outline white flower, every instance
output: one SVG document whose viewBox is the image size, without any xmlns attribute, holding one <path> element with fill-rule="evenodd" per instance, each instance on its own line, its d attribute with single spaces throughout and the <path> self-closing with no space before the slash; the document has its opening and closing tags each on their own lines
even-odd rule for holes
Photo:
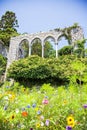
<svg viewBox="0 0 87 130">
<path fill-rule="evenodd" d="M 19 113 L 19 109 L 16 109 L 15 112 L 18 113 Z"/>
</svg>

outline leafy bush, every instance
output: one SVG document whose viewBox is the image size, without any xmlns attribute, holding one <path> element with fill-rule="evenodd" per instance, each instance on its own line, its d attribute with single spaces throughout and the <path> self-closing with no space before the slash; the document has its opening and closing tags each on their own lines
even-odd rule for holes
<svg viewBox="0 0 87 130">
<path fill-rule="evenodd" d="M 72 79 L 72 77 L 75 77 L 75 84 L 77 79 L 81 81 L 81 77 L 80 77 L 82 74 L 83 79 L 86 79 L 87 71 L 86 67 L 87 65 L 87 59 L 78 58 L 78 60 L 75 56 L 71 55 L 73 56 L 69 55 L 71 56 L 63 56 L 58 59 L 56 58 L 47 58 L 49 59 L 39 57 L 37 56 L 33 56 L 23 59 L 20 60 L 12 63 L 12 64 L 8 70 L 8 78 L 12 78 L 18 81 L 23 81 L 23 80 L 27 81 L 28 80 L 32 81 L 33 79 L 33 82 L 37 81 L 41 82 L 43 79 L 46 83 L 47 81 L 51 83 L 51 82 L 56 83 L 54 82 L 64 85 L 62 84 L 69 83 Z M 78 65 L 78 64 L 84 66 L 84 71 L 81 66 L 80 68 Z M 77 68 L 77 69 L 74 67 L 75 65 Z M 85 80 L 86 81 L 87 83 L 87 80 Z"/>
</svg>

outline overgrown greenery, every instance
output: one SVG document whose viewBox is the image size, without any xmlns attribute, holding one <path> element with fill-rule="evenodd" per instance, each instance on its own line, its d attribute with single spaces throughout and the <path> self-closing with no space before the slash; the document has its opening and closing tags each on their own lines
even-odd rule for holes
<svg viewBox="0 0 87 130">
<path fill-rule="evenodd" d="M 6 68 L 6 58 L 4 58 L 1 54 L 0 56 L 0 85 L 2 82 L 1 78 L 2 80 L 2 76 L 5 72 Z"/>
<path fill-rule="evenodd" d="M 38 56 L 33 56 L 14 62 L 13 63 L 8 70 L 8 78 L 12 78 L 18 81 L 22 81 L 24 80 L 25 82 L 34 81 L 32 82 L 39 81 L 39 83 L 43 81 L 47 82 L 47 81 L 52 83 L 59 83 L 61 84 L 70 83 L 71 79 L 71 78 L 75 76 L 75 83 L 77 82 L 76 80 L 86 82 L 86 80 L 83 80 L 87 78 L 87 69 L 86 65 L 87 61 L 87 58 L 77 58 L 76 56 L 72 55 L 65 55 L 67 56 L 63 56 L 58 59 L 54 58 L 49 58 L 45 59 Z M 73 67 L 77 66 L 78 71 Z M 79 65 L 83 66 L 82 67 L 78 69 Z M 80 75 L 83 77 L 81 80 L 79 75 Z M 84 68 L 83 72 L 82 69 L 82 68 Z M 81 70 L 81 73 L 80 72 Z"/>
</svg>

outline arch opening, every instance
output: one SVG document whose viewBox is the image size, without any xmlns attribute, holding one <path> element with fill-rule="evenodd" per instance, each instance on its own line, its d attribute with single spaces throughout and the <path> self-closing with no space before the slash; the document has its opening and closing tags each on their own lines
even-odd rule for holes
<svg viewBox="0 0 87 130">
<path fill-rule="evenodd" d="M 28 40 L 24 39 L 24 41 L 23 39 L 19 45 L 18 52 L 18 58 L 17 56 L 18 59 L 25 58 L 29 55 L 29 44 Z"/>
<path fill-rule="evenodd" d="M 61 55 L 67 55 L 72 53 L 72 46 L 70 44 L 68 37 L 65 35 L 61 35 L 58 39 L 58 54 Z"/>
<path fill-rule="evenodd" d="M 32 40 L 31 45 L 32 45 L 31 50 L 31 55 L 37 55 L 41 57 L 42 55 L 42 47 L 41 43 L 42 45 L 41 39 L 37 38 L 36 38 Z"/>
<path fill-rule="evenodd" d="M 55 47 L 55 38 L 51 36 L 49 36 L 45 38 L 44 41 L 44 56 L 45 58 L 50 57 L 55 57 L 55 52 L 56 54 Z"/>
</svg>

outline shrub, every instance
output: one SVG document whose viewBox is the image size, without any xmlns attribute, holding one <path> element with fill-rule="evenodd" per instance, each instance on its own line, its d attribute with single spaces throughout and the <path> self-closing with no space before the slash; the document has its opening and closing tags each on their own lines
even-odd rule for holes
<svg viewBox="0 0 87 130">
<path fill-rule="evenodd" d="M 53 81 L 53 83 L 57 82 L 55 83 L 60 84 L 62 85 L 66 83 L 67 85 L 72 79 L 72 77 L 75 77 L 75 84 L 77 79 L 80 80 L 81 76 L 80 78 L 81 73 L 82 73 L 82 77 L 83 77 L 85 81 L 87 81 L 86 78 L 87 73 L 86 64 L 87 60 L 84 60 L 80 58 L 77 59 L 76 57 L 72 55 L 73 56 L 69 55 L 71 56 L 63 56 L 58 59 L 56 58 L 49 58 L 45 59 L 47 58 L 42 58 L 38 56 L 33 56 L 23 59 L 17 61 L 12 63 L 12 64 L 8 70 L 8 78 L 12 78 L 18 81 L 29 81 L 27 80 L 35 82 L 37 81 L 41 82 L 43 81 L 50 83 L 48 82 L 52 83 Z M 82 68 L 77 65 L 77 62 L 82 64 L 81 65 L 85 67 L 84 71 L 81 69 L 79 68 Z M 74 66 L 77 66 L 77 71 L 76 68 Z M 80 75 L 79 74 L 80 71 Z"/>
</svg>

